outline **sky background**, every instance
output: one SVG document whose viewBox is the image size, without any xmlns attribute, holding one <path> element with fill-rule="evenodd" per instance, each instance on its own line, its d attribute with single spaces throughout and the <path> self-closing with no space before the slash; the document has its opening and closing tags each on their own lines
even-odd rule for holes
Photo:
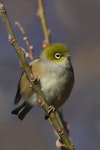
<svg viewBox="0 0 100 150">
<path fill-rule="evenodd" d="M 45 11 L 46 13 L 47 23 L 51 31 L 51 36 L 52 42 L 62 42 L 66 44 L 69 48 L 72 55 L 72 63 L 74 68 L 75 78 L 75 82 L 73 90 L 69 99 L 64 105 L 63 108 L 64 118 L 69 122 L 71 126 L 71 130 L 70 135 L 73 142 L 77 150 L 99 150 L 100 148 L 100 0 L 48 0 L 44 1 Z M 19 65 L 18 59 L 12 47 L 8 42 L 8 37 L 2 22 L 0 18 L 0 150 L 37 150 L 41 149 L 46 150 L 57 149 L 55 145 L 56 138 L 53 132 L 53 130 L 49 122 L 44 120 L 44 112 L 39 108 L 34 108 L 26 117 L 22 122 L 15 116 L 11 115 L 11 111 L 15 108 L 14 103 L 14 99 L 16 92 L 18 81 L 20 77 L 22 70 Z M 4 3 L 7 9 L 7 12 L 12 25 L 19 43 L 22 47 L 26 48 L 22 39 L 22 37 L 18 29 L 15 27 L 14 22 L 17 20 L 22 24 L 26 31 L 28 36 L 31 43 L 35 49 L 35 56 L 39 56 L 41 49 L 41 44 L 43 40 L 43 34 L 39 18 L 36 16 L 37 8 L 37 0 L 16 0 L 18 1 L 10 0 L 3 0 Z"/>
</svg>

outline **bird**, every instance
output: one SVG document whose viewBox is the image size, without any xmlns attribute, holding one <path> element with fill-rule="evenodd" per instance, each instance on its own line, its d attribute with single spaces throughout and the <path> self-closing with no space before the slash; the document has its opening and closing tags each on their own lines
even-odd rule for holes
<svg viewBox="0 0 100 150">
<path fill-rule="evenodd" d="M 74 84 L 74 73 L 73 68 L 71 62 L 71 55 L 70 55 L 68 47 L 64 44 L 59 42 L 55 42 L 57 43 L 52 43 L 47 46 L 47 47 L 43 49 L 39 57 L 40 58 L 35 59 L 29 64 L 35 79 L 39 80 L 39 85 L 42 92 L 49 106 L 53 106 L 56 110 L 59 110 L 63 105 L 70 95 L 71 92 Z M 36 94 L 30 86 L 30 84 L 29 80 L 28 80 L 25 72 L 23 71 L 19 81 L 17 90 L 15 98 L 14 103 L 15 104 L 17 105 L 22 98 L 23 96 L 23 101 L 21 105 L 16 108 L 11 112 L 12 114 L 17 115 L 20 120 L 23 120 L 27 114 L 34 106 L 38 106 L 39 105 L 38 100 L 38 95 L 36 95 Z"/>
</svg>

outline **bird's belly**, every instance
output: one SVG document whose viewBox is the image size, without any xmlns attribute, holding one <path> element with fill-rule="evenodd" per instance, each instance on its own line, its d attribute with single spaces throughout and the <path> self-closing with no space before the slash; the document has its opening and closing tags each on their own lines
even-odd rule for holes
<svg viewBox="0 0 100 150">
<path fill-rule="evenodd" d="M 55 75 L 51 77 L 50 75 L 50 77 L 48 76 L 44 77 L 41 81 L 41 90 L 49 105 L 53 105 L 56 108 L 58 108 L 62 106 L 65 101 L 66 101 L 69 96 L 73 86 L 73 76 L 69 78 L 68 75 L 69 74 L 65 75 L 59 78 L 59 77 Z M 38 98 L 36 94 L 35 93 L 31 96 L 30 100 L 30 104 L 33 105 L 38 105 Z"/>
<path fill-rule="evenodd" d="M 66 78 L 67 78 L 66 76 L 59 78 L 56 76 L 54 76 L 51 78 L 52 77 L 48 78 L 48 77 L 43 79 L 41 83 L 41 90 L 43 93 L 45 97 L 48 102 L 49 105 L 52 105 L 58 108 L 59 107 L 63 104 L 67 97 L 66 88 L 67 82 L 68 82 Z"/>
</svg>

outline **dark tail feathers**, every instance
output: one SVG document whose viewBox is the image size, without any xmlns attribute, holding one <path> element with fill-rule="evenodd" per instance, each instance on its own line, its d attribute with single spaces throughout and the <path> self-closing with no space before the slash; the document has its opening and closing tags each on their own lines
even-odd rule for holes
<svg viewBox="0 0 100 150">
<path fill-rule="evenodd" d="M 21 105 L 12 111 L 11 113 L 15 115 L 18 115 L 18 118 L 21 120 L 23 120 L 27 113 L 31 110 L 32 106 L 31 106 L 25 102 L 23 102 L 22 105 Z"/>
</svg>

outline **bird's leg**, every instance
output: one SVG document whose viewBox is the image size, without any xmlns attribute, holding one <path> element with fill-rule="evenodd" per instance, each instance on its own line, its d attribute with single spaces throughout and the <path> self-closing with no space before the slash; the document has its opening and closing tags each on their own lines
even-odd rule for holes
<svg viewBox="0 0 100 150">
<path fill-rule="evenodd" d="M 31 81 L 35 83 L 34 84 L 39 86 L 40 87 L 41 87 L 40 80 L 38 77 L 34 77 L 33 72 L 31 75 Z M 30 84 L 30 88 L 32 88 L 32 84 Z"/>
<path fill-rule="evenodd" d="M 34 80 L 34 84 L 40 84 L 40 80 L 37 76 Z"/>
<path fill-rule="evenodd" d="M 48 112 L 45 116 L 45 120 L 47 120 L 52 112 L 54 113 L 56 109 L 55 108 L 54 106 L 50 105 L 48 108 Z"/>
</svg>

